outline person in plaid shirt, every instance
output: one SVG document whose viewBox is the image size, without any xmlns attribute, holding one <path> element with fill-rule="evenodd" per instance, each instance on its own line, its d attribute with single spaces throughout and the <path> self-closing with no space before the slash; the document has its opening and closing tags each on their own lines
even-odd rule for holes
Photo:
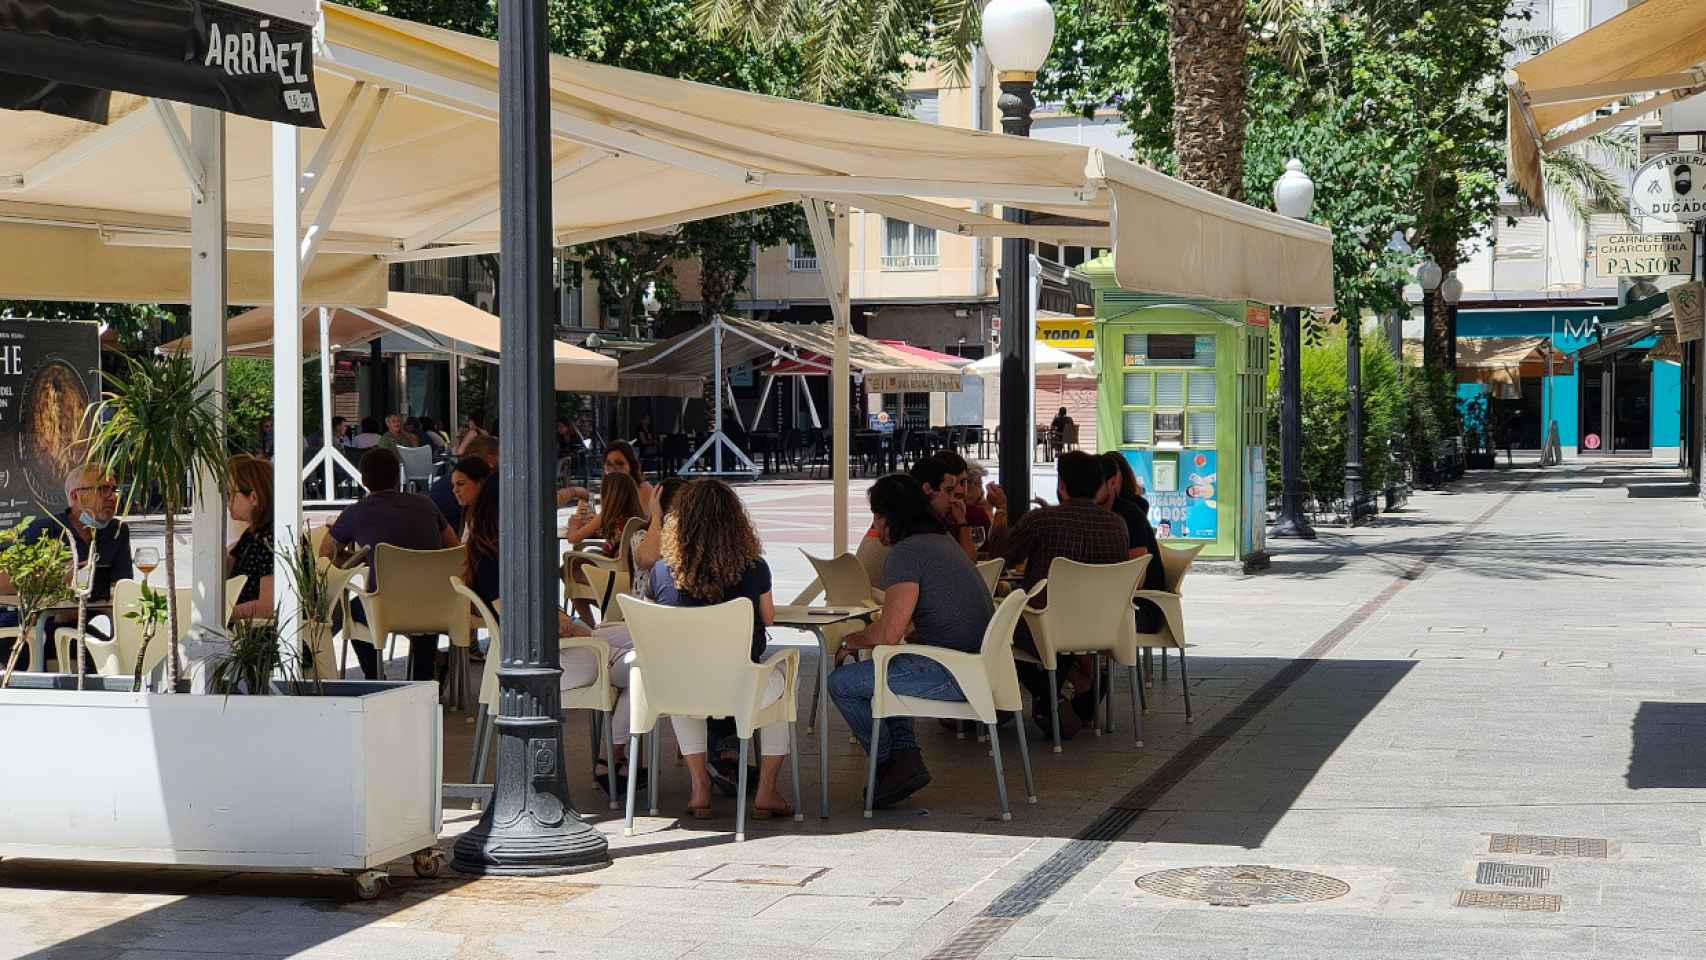
<svg viewBox="0 0 1706 960">
<path fill-rule="evenodd" d="M 1120 563 L 1129 558 L 1129 536 L 1125 522 L 1097 499 L 1103 488 L 1101 466 L 1093 455 L 1080 451 L 1063 452 L 1057 463 L 1059 505 L 1032 509 L 1011 530 L 1001 552 L 1009 568 L 1024 563 L 1023 586 L 1027 590 L 1048 576 L 1049 566 L 1057 556 L 1083 563 Z M 1081 726 L 1095 722 L 1093 659 L 1085 654 L 1059 657 L 1062 703 L 1059 711 L 1062 739 L 1073 737 Z M 1032 693 L 1033 717 L 1044 732 L 1050 730 L 1047 674 L 1040 666 L 1020 662 L 1017 666 L 1020 680 Z M 1016 644 L 1034 654 L 1037 649 L 1023 620 L 1015 634 Z"/>
</svg>

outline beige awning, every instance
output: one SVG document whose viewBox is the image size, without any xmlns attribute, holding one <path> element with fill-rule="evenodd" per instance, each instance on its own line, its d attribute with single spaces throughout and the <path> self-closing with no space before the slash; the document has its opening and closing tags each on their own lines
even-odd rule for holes
<svg viewBox="0 0 1706 960">
<path fill-rule="evenodd" d="M 1514 383 L 1523 378 L 1569 375 L 1573 370 L 1573 364 L 1569 356 L 1553 348 L 1545 337 L 1525 338 L 1461 338 L 1457 344 L 1456 367 L 1459 381 L 1489 384 Z"/>
<path fill-rule="evenodd" d="M 1240 298 L 1313 307 L 1332 303 L 1330 232 L 1199 190 L 1095 148 L 979 132 L 787 100 L 552 57 L 550 97 L 556 241 L 570 244 L 815 197 L 900 217 L 963 236 L 996 238 L 1016 231 L 1011 223 L 966 209 L 974 200 L 1074 218 L 1070 225 L 1022 227 L 1030 239 L 1113 247 L 1118 281 L 1130 289 L 1189 297 Z M 304 304 L 382 306 L 386 264 L 498 250 L 497 46 L 496 42 L 326 3 L 323 48 L 314 65 L 328 129 L 302 131 L 304 226 L 314 226 L 319 252 L 307 276 Z M 115 94 L 106 128 L 35 111 L 0 115 L 0 297 L 185 301 L 191 177 L 174 143 L 188 125 L 188 110 Z M 234 303 L 270 300 L 265 261 L 271 244 L 271 129 L 264 123 L 231 116 L 225 124 Z"/>
<path fill-rule="evenodd" d="M 352 349 L 393 333 L 414 339 L 426 349 L 475 355 L 500 353 L 499 318 L 455 298 L 446 296 L 392 292 L 387 307 L 350 307 L 329 309 L 328 341 L 333 350 Z M 580 393 L 616 393 L 617 360 L 561 341 L 555 343 L 555 386 L 560 391 Z M 228 356 L 272 358 L 273 314 L 270 307 L 258 307 L 227 321 Z M 320 338 L 317 311 L 309 310 L 304 315 L 302 348 L 305 357 L 319 354 Z M 166 351 L 189 351 L 193 341 L 188 336 L 163 345 Z"/>
<path fill-rule="evenodd" d="M 1615 17 L 1507 71 L 1509 164 L 1512 176 L 1530 201 L 1544 210 L 1545 200 L 1541 168 L 1541 154 L 1556 150 L 1706 89 L 1706 4 L 1698 0 L 1645 0 Z M 1596 110 L 1636 94 L 1657 94 L 1605 117 L 1595 117 Z"/>
<path fill-rule="evenodd" d="M 828 375 L 834 347 L 834 333 L 832 325 L 775 323 L 725 316 L 720 318 L 722 367 L 726 370 L 744 363 L 776 365 L 773 371 L 785 375 Z M 696 397 L 702 394 L 705 381 L 714 375 L 716 363 L 716 330 L 709 324 L 621 357 L 619 391 L 624 396 L 659 396 Z M 859 335 L 849 335 L 849 365 L 870 392 L 959 392 L 964 378 L 956 368 Z"/>
</svg>

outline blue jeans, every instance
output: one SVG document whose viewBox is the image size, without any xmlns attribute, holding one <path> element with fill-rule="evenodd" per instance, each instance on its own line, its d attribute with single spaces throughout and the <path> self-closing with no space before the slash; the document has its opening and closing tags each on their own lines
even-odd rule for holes
<svg viewBox="0 0 1706 960">
<path fill-rule="evenodd" d="M 874 664 L 868 661 L 847 664 L 835 670 L 828 679 L 829 693 L 836 706 L 868 754 L 873 726 L 871 703 L 874 693 Z M 898 655 L 890 661 L 887 674 L 888 687 L 894 694 L 925 699 L 948 701 L 964 701 L 964 695 L 949 671 L 935 661 L 920 656 Z M 912 720 L 906 717 L 889 717 L 884 720 L 884 732 L 877 747 L 877 757 L 879 764 L 887 761 L 893 750 L 917 749 Z"/>
</svg>

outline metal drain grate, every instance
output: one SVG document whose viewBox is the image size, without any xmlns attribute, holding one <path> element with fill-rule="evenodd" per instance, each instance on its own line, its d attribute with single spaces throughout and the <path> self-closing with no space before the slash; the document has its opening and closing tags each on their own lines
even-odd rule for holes
<svg viewBox="0 0 1706 960">
<path fill-rule="evenodd" d="M 1293 904 L 1337 899 L 1350 891 L 1349 884 L 1326 875 L 1261 866 L 1241 865 L 1180 868 L 1148 874 L 1136 879 L 1136 886 L 1148 892 L 1178 899 L 1194 900 L 1221 906 L 1248 906 L 1260 904 Z"/>
<path fill-rule="evenodd" d="M 1563 898 L 1554 894 L 1521 893 L 1500 891 L 1460 890 L 1454 905 L 1460 907 L 1531 912 L 1560 912 Z"/>
<path fill-rule="evenodd" d="M 1606 859 L 1608 855 L 1608 840 L 1596 838 L 1560 837 L 1495 833 L 1490 836 L 1489 852 L 1495 854 L 1595 859 Z"/>
<path fill-rule="evenodd" d="M 1486 861 L 1478 863 L 1475 881 L 1479 885 L 1508 886 L 1535 888 L 1543 887 L 1549 879 L 1549 870 L 1543 867 Z"/>
</svg>

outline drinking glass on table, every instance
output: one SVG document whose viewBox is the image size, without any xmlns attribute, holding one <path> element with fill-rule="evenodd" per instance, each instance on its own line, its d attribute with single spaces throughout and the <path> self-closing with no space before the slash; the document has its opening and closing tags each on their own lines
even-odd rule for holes
<svg viewBox="0 0 1706 960">
<path fill-rule="evenodd" d="M 157 548 L 150 546 L 143 546 L 135 549 L 133 553 L 133 561 L 136 568 L 142 572 L 144 585 L 148 584 L 148 579 L 153 570 L 157 568 L 161 561 L 161 554 Z"/>
</svg>

